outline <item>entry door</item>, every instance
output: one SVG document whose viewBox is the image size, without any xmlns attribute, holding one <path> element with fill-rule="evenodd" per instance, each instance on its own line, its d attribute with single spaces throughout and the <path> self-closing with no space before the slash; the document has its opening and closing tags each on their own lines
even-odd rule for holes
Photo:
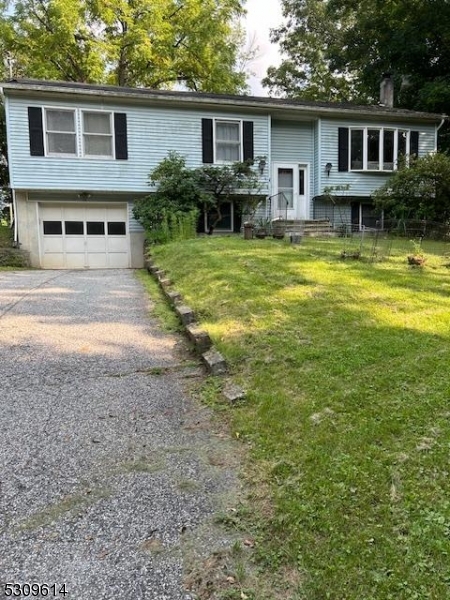
<svg viewBox="0 0 450 600">
<path fill-rule="evenodd" d="M 275 218 L 279 217 L 289 219 L 287 220 L 306 219 L 308 215 L 307 204 L 307 166 L 296 163 L 274 163 L 274 181 L 273 214 Z"/>
</svg>

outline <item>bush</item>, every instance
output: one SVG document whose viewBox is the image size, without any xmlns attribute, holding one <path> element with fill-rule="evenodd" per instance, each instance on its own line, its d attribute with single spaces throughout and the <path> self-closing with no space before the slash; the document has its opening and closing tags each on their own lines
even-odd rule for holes
<svg viewBox="0 0 450 600">
<path fill-rule="evenodd" d="M 150 241 L 163 243 L 171 239 L 186 239 L 186 234 L 190 237 L 195 228 L 193 219 L 195 214 L 197 218 L 200 210 L 211 210 L 216 216 L 210 226 L 210 234 L 222 217 L 222 205 L 232 199 L 241 206 L 245 205 L 250 206 L 260 202 L 259 192 L 261 187 L 258 175 L 253 169 L 253 161 L 237 162 L 228 165 L 206 165 L 196 168 L 186 168 L 186 159 L 175 152 L 171 152 L 150 174 L 150 183 L 157 188 L 151 195 L 136 202 L 133 211 L 134 216 L 143 225 Z"/>
<path fill-rule="evenodd" d="M 386 211 L 390 216 L 400 219 L 415 219 L 446 223 L 450 221 L 450 156 L 442 152 L 415 159 L 410 157 L 409 164 L 404 163 L 374 195 L 374 200 L 377 207 Z"/>
<path fill-rule="evenodd" d="M 197 222 L 199 214 L 198 209 L 193 209 L 188 212 L 176 212 L 164 211 L 161 221 L 153 224 L 151 228 L 147 230 L 147 240 L 153 243 L 166 243 L 172 241 L 178 241 L 190 239 L 196 237 Z"/>
<path fill-rule="evenodd" d="M 27 253 L 21 250 L 13 248 L 4 248 L 0 247 L 0 267 L 23 268 L 29 267 L 29 258 Z"/>
</svg>

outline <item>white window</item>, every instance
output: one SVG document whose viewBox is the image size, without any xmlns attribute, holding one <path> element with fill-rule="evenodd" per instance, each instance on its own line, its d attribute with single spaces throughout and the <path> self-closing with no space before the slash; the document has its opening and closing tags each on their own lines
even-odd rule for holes
<svg viewBox="0 0 450 600">
<path fill-rule="evenodd" d="M 57 154 L 66 155 L 77 155 L 75 115 L 75 110 L 70 110 L 57 108 L 53 109 L 45 109 L 45 121 L 46 139 L 47 155 Z"/>
<path fill-rule="evenodd" d="M 241 122 L 239 121 L 215 120 L 215 162 L 234 162 L 242 160 L 242 133 Z"/>
<path fill-rule="evenodd" d="M 383 128 L 352 128 L 350 131 L 350 142 L 349 146 L 350 156 L 350 170 L 379 171 L 390 171 L 397 169 L 399 158 L 406 155 L 409 149 L 410 141 L 410 132 L 406 130 Z"/>
<path fill-rule="evenodd" d="M 82 111 L 82 118 L 83 140 L 84 156 L 99 157 L 113 157 L 113 137 L 112 114 L 107 112 L 89 111 Z"/>
</svg>

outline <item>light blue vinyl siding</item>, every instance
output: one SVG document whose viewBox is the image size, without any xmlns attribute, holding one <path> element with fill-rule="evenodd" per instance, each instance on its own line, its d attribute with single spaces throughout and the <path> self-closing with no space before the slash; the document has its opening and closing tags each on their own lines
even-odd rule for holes
<svg viewBox="0 0 450 600">
<path fill-rule="evenodd" d="M 389 173 L 372 173 L 338 172 L 338 127 L 364 127 L 368 126 L 406 129 L 412 131 L 419 131 L 419 156 L 423 156 L 435 150 L 435 125 L 426 125 L 409 122 L 367 122 L 367 120 L 352 120 L 322 119 L 321 124 L 321 163 L 318 167 L 321 175 L 321 186 L 317 193 L 322 194 L 325 186 L 350 185 L 348 192 L 337 192 L 341 195 L 356 196 L 369 196 L 377 189 L 386 182 L 389 177 Z M 333 165 L 329 178 L 325 172 L 325 166 L 329 161 Z"/>
<path fill-rule="evenodd" d="M 128 220 L 129 232 L 132 233 L 137 233 L 142 232 L 145 230 L 144 229 L 140 222 L 136 220 L 133 214 L 133 210 L 134 202 L 128 202 Z"/>
<path fill-rule="evenodd" d="M 314 192 L 314 135 L 316 122 L 307 122 L 283 121 L 273 120 L 272 125 L 271 145 L 272 151 L 271 162 L 308 164 L 309 168 L 309 196 L 312 197 Z M 274 190 L 271 190 L 270 194 L 274 194 Z"/>
<path fill-rule="evenodd" d="M 196 167 L 202 165 L 202 118 L 218 118 L 250 120 L 254 122 L 254 156 L 269 156 L 269 137 L 267 116 L 233 112 L 192 109 L 188 106 L 182 109 L 119 104 L 90 101 L 80 100 L 58 102 L 42 99 L 26 99 L 10 96 L 8 100 L 9 150 L 9 160 L 11 167 L 11 184 L 15 189 L 56 190 L 120 191 L 149 192 L 148 174 L 172 149 L 187 158 L 188 167 Z M 127 113 L 128 145 L 128 160 L 86 158 L 30 157 L 27 106 L 52 106 L 122 112 Z M 268 180 L 266 174 L 263 179 L 265 193 L 267 193 Z"/>
</svg>

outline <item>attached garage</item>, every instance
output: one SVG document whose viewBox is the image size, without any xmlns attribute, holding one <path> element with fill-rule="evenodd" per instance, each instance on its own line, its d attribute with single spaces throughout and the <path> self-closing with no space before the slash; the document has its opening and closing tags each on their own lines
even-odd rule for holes
<svg viewBox="0 0 450 600">
<path fill-rule="evenodd" d="M 38 203 L 39 217 L 39 239 L 41 263 L 42 268 L 53 269 L 118 268 L 130 268 L 130 244 L 126 204 L 97 204 L 89 203 L 79 204 Z"/>
</svg>

